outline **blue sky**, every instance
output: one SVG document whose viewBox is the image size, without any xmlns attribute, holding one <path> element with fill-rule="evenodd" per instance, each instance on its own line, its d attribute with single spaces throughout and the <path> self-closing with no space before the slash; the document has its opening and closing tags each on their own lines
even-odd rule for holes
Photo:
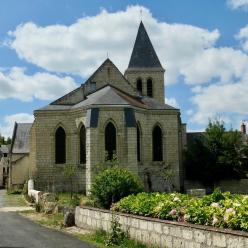
<svg viewBox="0 0 248 248">
<path fill-rule="evenodd" d="M 182 121 L 187 123 L 188 130 L 203 130 L 210 119 L 219 118 L 225 121 L 227 127 L 239 128 L 240 120 L 248 120 L 248 0 L 220 0 L 216 1 L 202 0 L 164 0 L 122 1 L 110 0 L 106 1 L 94 0 L 89 1 L 75 0 L 2 0 L 0 11 L 0 133 L 6 136 L 11 136 L 14 121 L 23 122 L 33 121 L 32 112 L 68 92 L 84 82 L 105 59 L 107 54 L 123 73 L 127 67 L 139 23 L 141 18 L 140 12 L 142 8 L 142 19 L 159 57 L 166 71 L 165 82 L 165 102 L 181 108 Z"/>
</svg>

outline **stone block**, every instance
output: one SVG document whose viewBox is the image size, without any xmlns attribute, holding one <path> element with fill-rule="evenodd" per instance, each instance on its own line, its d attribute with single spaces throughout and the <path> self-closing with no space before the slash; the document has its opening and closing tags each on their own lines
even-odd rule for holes
<svg viewBox="0 0 248 248">
<path fill-rule="evenodd" d="M 147 221 L 142 220 L 138 221 L 140 222 L 139 225 L 140 229 L 145 230 L 147 230 L 148 226 Z"/>
<path fill-rule="evenodd" d="M 212 237 L 213 237 L 213 245 L 217 247 L 226 247 L 226 238 L 224 234 L 222 234 L 214 233 Z"/>
<path fill-rule="evenodd" d="M 194 242 L 190 241 L 186 241 L 185 239 L 184 244 L 184 248 L 194 248 Z"/>
<path fill-rule="evenodd" d="M 229 248 L 243 248 L 247 247 L 245 246 L 243 238 L 228 236 L 227 238 L 226 236 L 226 240 L 227 246 Z"/>
<path fill-rule="evenodd" d="M 182 237 L 182 232 L 180 227 L 175 227 L 177 226 L 173 227 L 170 227 L 170 235 L 180 238 Z"/>
<path fill-rule="evenodd" d="M 161 223 L 154 223 L 154 231 L 159 234 L 160 234 L 164 233 L 162 231 Z"/>
<path fill-rule="evenodd" d="M 206 239 L 206 235 L 205 235 L 204 231 L 197 230 L 195 231 L 194 232 L 194 238 L 197 243 L 205 243 Z"/>
<path fill-rule="evenodd" d="M 162 225 L 162 230 L 163 234 L 169 234 L 169 227 L 166 225 Z"/>
<path fill-rule="evenodd" d="M 161 238 L 159 234 L 153 232 L 151 233 L 150 234 L 150 243 L 149 241 L 150 244 L 159 246 L 161 243 Z"/>
<path fill-rule="evenodd" d="M 161 245 L 159 246 L 164 247 L 173 248 L 172 242 L 172 238 L 171 236 L 162 234 L 161 237 Z"/>
<path fill-rule="evenodd" d="M 188 240 L 192 240 L 193 236 L 193 232 L 190 230 L 189 230 L 185 227 L 186 228 L 182 228 L 182 236 L 183 238 Z"/>
<path fill-rule="evenodd" d="M 152 222 L 148 222 L 148 226 L 147 227 L 148 231 L 152 232 L 154 230 L 154 226 Z"/>
<path fill-rule="evenodd" d="M 131 226 L 134 228 L 139 228 L 139 220 L 134 218 L 133 218 L 131 222 Z"/>
<path fill-rule="evenodd" d="M 184 248 L 184 243 L 186 242 L 182 239 L 178 238 L 173 238 L 173 248 Z"/>
</svg>

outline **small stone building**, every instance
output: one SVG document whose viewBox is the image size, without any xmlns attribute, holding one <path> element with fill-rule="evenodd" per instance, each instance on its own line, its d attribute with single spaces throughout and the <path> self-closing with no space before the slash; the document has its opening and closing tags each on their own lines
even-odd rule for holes
<svg viewBox="0 0 248 248">
<path fill-rule="evenodd" d="M 29 159 L 36 168 L 36 185 L 39 189 L 48 190 L 67 190 L 66 182 L 62 172 L 66 164 L 72 164 L 77 166 L 77 171 L 74 181 L 76 189 L 88 192 L 91 186 L 96 166 L 107 159 L 111 159 L 116 155 L 120 164 L 141 177 L 148 191 L 163 191 L 167 189 L 168 183 L 163 175 L 166 167 L 173 171 L 172 184 L 175 190 L 180 190 L 182 186 L 182 151 L 185 139 L 185 125 L 181 124 L 180 110 L 165 104 L 164 85 L 165 71 L 161 64 L 143 24 L 141 21 L 128 67 L 123 75 L 110 59 L 106 59 L 87 81 L 76 89 L 41 109 L 34 111 L 35 120 L 30 131 L 30 150 Z"/>
<path fill-rule="evenodd" d="M 9 145 L 1 145 L 0 148 L 0 188 L 7 186 L 7 183 L 9 171 Z"/>
<path fill-rule="evenodd" d="M 12 138 L 12 143 L 10 147 L 10 180 L 9 182 L 13 189 L 14 188 L 22 188 L 23 184 L 31 177 L 33 177 L 35 164 L 31 162 L 30 155 L 30 147 L 29 143 L 30 137 L 30 132 L 32 125 L 32 123 L 15 123 Z"/>
</svg>

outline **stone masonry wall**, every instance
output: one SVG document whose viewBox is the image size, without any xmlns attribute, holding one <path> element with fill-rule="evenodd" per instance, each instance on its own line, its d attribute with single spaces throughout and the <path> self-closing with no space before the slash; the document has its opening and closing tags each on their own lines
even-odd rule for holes
<svg viewBox="0 0 248 248">
<path fill-rule="evenodd" d="M 118 213 L 118 217 L 124 231 L 128 231 L 131 238 L 138 240 L 149 245 L 157 245 L 158 247 L 169 248 L 236 248 L 244 248 L 248 247 L 248 233 L 244 232 L 209 227 L 190 224 L 179 223 L 170 221 L 165 221 L 157 219 Z M 102 229 L 101 230 L 109 231 L 112 217 L 111 211 L 85 207 L 76 207 L 75 220 L 76 226 L 84 228 L 87 227 L 94 230 Z"/>
<path fill-rule="evenodd" d="M 66 163 L 69 164 L 77 165 L 77 171 L 74 180 L 75 187 L 80 191 L 85 192 L 85 165 L 80 165 L 79 149 L 80 139 L 79 141 L 80 124 L 85 121 L 86 111 L 82 111 L 68 112 L 60 111 L 36 113 L 34 125 L 35 125 L 35 146 L 36 150 L 35 155 L 35 160 L 37 171 L 37 189 L 53 191 L 53 190 L 58 191 L 68 190 L 68 184 L 63 176 L 63 172 L 64 164 L 55 164 L 55 133 L 58 127 L 62 126 L 66 133 Z"/>
<path fill-rule="evenodd" d="M 180 190 L 180 183 L 179 179 L 180 171 L 180 147 L 179 138 L 178 133 L 179 135 L 180 124 L 178 120 L 178 113 L 175 111 L 157 111 L 151 112 L 150 110 L 148 115 L 145 111 L 139 111 L 137 110 L 135 114 L 136 120 L 140 124 L 141 138 L 141 160 L 138 164 L 139 173 L 145 184 L 146 185 L 149 176 L 152 184 L 150 189 L 153 191 L 166 191 L 168 186 L 162 176 L 162 171 L 164 167 L 169 165 L 174 172 L 173 184 L 176 190 Z M 163 162 L 154 162 L 152 158 L 152 132 L 155 125 L 159 125 L 162 130 L 163 138 Z"/>
<path fill-rule="evenodd" d="M 163 104 L 164 104 L 165 100 L 164 99 L 164 71 L 160 69 L 155 70 L 151 69 L 143 68 L 145 69 L 127 69 L 125 73 L 125 76 L 135 89 L 136 89 L 136 82 L 139 77 L 142 81 L 142 95 L 147 95 L 147 81 L 148 79 L 152 79 L 153 87 L 153 98 L 157 100 L 159 102 Z"/>
<path fill-rule="evenodd" d="M 141 135 L 141 161 L 137 163 L 137 132 L 136 127 L 126 127 L 123 107 L 102 106 L 99 109 L 98 127 L 86 127 L 86 165 L 80 165 L 79 134 L 81 125 L 86 123 L 86 109 L 74 111 L 63 111 L 37 112 L 32 133 L 35 133 L 35 139 L 33 139 L 32 146 L 36 151 L 32 155 L 32 161 L 36 162 L 37 172 L 37 180 L 39 189 L 44 191 L 44 186 L 48 190 L 53 186 L 57 192 L 63 190 L 64 180 L 62 173 L 64 165 L 55 165 L 55 132 L 59 126 L 63 127 L 66 133 L 66 163 L 77 165 L 78 169 L 74 184 L 78 185 L 80 191 L 89 191 L 94 172 L 94 167 L 105 160 L 105 128 L 108 123 L 112 122 L 116 128 L 117 134 L 117 142 L 116 153 L 121 166 L 126 167 L 135 174 L 139 174 L 144 183 L 147 184 L 148 176 L 152 186 L 148 190 L 157 191 L 162 191 L 166 190 L 166 183 L 161 174 L 161 172 L 165 166 L 170 165 L 174 172 L 173 184 L 175 190 L 180 190 L 180 144 L 179 135 L 181 124 L 178 117 L 179 113 L 177 110 L 144 110 L 136 108 L 134 109 L 136 121 L 139 123 Z M 155 125 L 160 125 L 163 136 L 163 161 L 159 162 L 154 162 L 152 158 L 152 133 Z"/>
</svg>

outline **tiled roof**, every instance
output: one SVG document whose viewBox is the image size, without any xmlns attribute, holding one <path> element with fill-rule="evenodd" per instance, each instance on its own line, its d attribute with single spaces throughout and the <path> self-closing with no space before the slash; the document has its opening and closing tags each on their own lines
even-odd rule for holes
<svg viewBox="0 0 248 248">
<path fill-rule="evenodd" d="M 162 104 L 152 98 L 144 96 L 145 97 L 137 97 L 130 95 L 111 85 L 106 85 L 95 92 L 87 96 L 86 99 L 72 106 L 62 105 L 49 105 L 39 110 L 49 110 L 53 111 L 60 110 L 65 110 L 81 108 L 85 108 L 91 106 L 109 106 L 132 106 L 145 109 L 158 109 L 177 110 L 177 109 L 166 104 Z"/>
<path fill-rule="evenodd" d="M 159 68 L 163 69 L 161 64 L 155 51 L 148 35 L 146 31 L 143 23 L 141 21 L 137 35 L 132 53 L 129 64 L 128 69 L 133 68 Z"/>
<path fill-rule="evenodd" d="M 13 136 L 13 141 L 12 139 L 13 144 L 12 149 L 12 153 L 29 153 L 29 136 L 32 125 L 32 123 L 16 123 Z"/>
</svg>

